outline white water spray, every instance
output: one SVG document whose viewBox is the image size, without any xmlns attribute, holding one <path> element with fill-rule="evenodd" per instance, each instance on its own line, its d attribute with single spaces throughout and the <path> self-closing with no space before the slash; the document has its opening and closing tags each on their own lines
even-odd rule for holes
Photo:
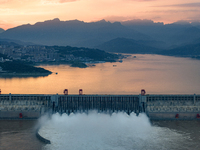
<svg viewBox="0 0 200 150">
<path fill-rule="evenodd" d="M 167 128 L 155 127 L 151 126 L 151 124 L 146 114 L 141 114 L 137 117 L 134 113 L 128 115 L 125 113 L 114 113 L 111 115 L 102 113 L 98 113 L 94 111 L 87 114 L 69 114 L 71 115 L 64 114 L 61 116 L 58 114 L 54 114 L 51 119 L 47 121 L 42 127 L 39 132 L 42 136 L 50 140 L 52 143 L 44 148 L 52 150 L 56 149 L 63 150 L 67 149 L 72 150 L 116 150 L 151 149 L 170 149 L 181 142 L 184 139 L 181 139 L 181 134 L 174 132 Z M 175 140 L 176 142 L 174 145 L 172 144 Z"/>
</svg>

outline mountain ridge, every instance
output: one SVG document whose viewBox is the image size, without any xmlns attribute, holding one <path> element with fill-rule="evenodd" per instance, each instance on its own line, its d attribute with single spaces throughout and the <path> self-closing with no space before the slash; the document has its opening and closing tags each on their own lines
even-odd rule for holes
<svg viewBox="0 0 200 150">
<path fill-rule="evenodd" d="M 115 46 L 118 52 L 123 52 L 128 47 L 124 43 L 128 42 L 129 48 L 138 49 L 151 49 L 153 53 L 156 50 L 168 50 L 185 45 L 199 43 L 200 41 L 200 23 L 196 22 L 190 22 L 181 21 L 170 24 L 164 24 L 161 22 L 155 22 L 151 20 L 132 20 L 121 22 L 110 22 L 103 19 L 99 21 L 93 22 L 87 22 L 76 20 L 61 21 L 57 18 L 51 20 L 47 20 L 43 22 L 38 22 L 32 25 L 28 24 L 23 25 L 12 28 L 0 33 L 0 39 L 10 39 L 14 41 L 18 40 L 27 43 L 32 43 L 40 45 L 47 45 L 51 46 L 55 45 L 62 46 L 67 46 L 95 48 L 100 48 L 107 49 L 108 52 L 113 50 L 108 48 L 110 43 L 111 48 L 113 44 L 118 45 L 118 47 Z"/>
<path fill-rule="evenodd" d="M 4 32 L 5 30 L 1 28 L 0 29 L 0 33 Z"/>
<path fill-rule="evenodd" d="M 112 22 L 107 22 L 103 20 L 96 22 L 87 23 L 80 21 L 76 20 L 68 21 L 61 21 L 58 19 L 52 19 L 54 20 L 49 20 L 44 22 L 40 22 L 36 23 L 33 25 L 28 24 L 9 29 L 4 32 L 0 34 L 0 38 L 15 39 L 20 40 L 26 42 L 32 42 L 37 44 L 52 45 L 58 45 L 63 46 L 68 45 L 75 46 L 92 47 L 117 37 L 126 37 L 136 39 L 150 39 L 150 37 L 140 33 L 131 29 L 129 29 L 122 25 L 118 22 L 110 23 Z"/>
<path fill-rule="evenodd" d="M 151 46 L 145 41 L 138 41 L 131 39 L 123 38 L 118 38 L 120 37 L 113 39 L 98 46 L 96 47 L 99 49 L 100 49 L 110 52 L 121 53 L 123 49 L 123 53 L 150 53 L 148 54 L 153 53 L 159 51 L 159 49 Z"/>
</svg>

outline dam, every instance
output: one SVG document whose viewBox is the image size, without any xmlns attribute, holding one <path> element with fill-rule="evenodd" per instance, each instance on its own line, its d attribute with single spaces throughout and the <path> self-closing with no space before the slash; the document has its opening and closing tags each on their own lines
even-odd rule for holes
<svg viewBox="0 0 200 150">
<path fill-rule="evenodd" d="M 146 94 L 145 90 L 141 89 L 141 94 L 135 95 L 84 95 L 80 89 L 79 91 L 79 95 L 68 95 L 68 92 L 65 90 L 63 95 L 57 94 L 53 95 L 37 94 L 0 94 L 0 119 L 36 119 L 45 114 L 46 113 L 52 114 L 57 112 L 61 114 L 64 113 L 68 114 L 73 113 L 81 112 L 87 113 L 91 110 L 95 110 L 101 113 L 125 112 L 129 114 L 133 112 L 137 115 L 140 113 L 146 113 L 150 119 L 160 120 L 164 119 L 169 120 L 187 120 L 200 119 L 200 95 L 154 95 Z"/>
</svg>

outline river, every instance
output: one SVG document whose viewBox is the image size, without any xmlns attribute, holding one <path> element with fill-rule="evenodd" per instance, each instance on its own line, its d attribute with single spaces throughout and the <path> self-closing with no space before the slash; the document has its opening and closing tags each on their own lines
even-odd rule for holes
<svg viewBox="0 0 200 150">
<path fill-rule="evenodd" d="M 100 63 L 95 66 L 82 69 L 80 68 L 72 68 L 66 65 L 53 66 L 40 66 L 53 72 L 53 74 L 46 77 L 25 77 L 0 78 L 0 87 L 2 94 L 6 94 L 10 93 L 15 94 L 63 94 L 63 89 L 68 89 L 70 94 L 78 94 L 78 89 L 83 89 L 83 94 L 139 94 L 141 89 L 145 89 L 148 94 L 200 94 L 200 61 L 188 58 L 183 58 L 154 55 L 133 55 L 121 62 L 111 63 Z M 92 141 L 94 149 L 116 149 L 161 149 L 200 149 L 199 142 L 200 138 L 198 129 L 200 125 L 199 121 L 157 121 L 151 122 L 144 116 L 140 119 L 134 116 L 128 117 L 121 113 L 115 115 L 113 120 L 111 116 L 104 114 L 100 114 L 100 119 L 98 120 L 98 114 L 92 113 L 88 118 L 83 114 L 72 115 L 71 119 L 76 121 L 71 121 L 71 129 L 65 121 L 69 120 L 68 116 L 57 117 L 58 122 L 54 122 L 56 119 L 47 121 L 51 124 L 55 124 L 59 122 L 66 124 L 65 136 L 67 140 L 78 145 L 75 149 L 80 148 L 81 140 L 89 143 Z M 43 126 L 43 131 L 49 131 L 50 128 L 56 131 L 45 136 L 54 140 L 52 146 L 43 144 L 35 138 L 35 127 L 38 121 L 10 121 L 0 120 L 0 149 L 54 149 L 56 144 L 60 144 L 56 139 L 62 138 L 52 139 L 55 134 L 59 135 L 60 133 L 56 126 Z M 81 132 L 82 129 L 88 131 L 94 126 L 93 133 L 100 136 L 94 136 L 90 133 Z M 137 128 L 143 124 L 145 124 L 146 131 Z M 96 126 L 105 130 L 95 131 Z M 78 131 L 82 134 L 78 134 L 73 126 L 77 126 Z M 112 128 L 111 124 L 118 124 L 120 125 Z M 119 120 L 124 120 L 127 124 L 120 123 Z M 86 150 L 87 144 L 81 143 Z M 106 135 L 105 131 L 110 131 L 110 134 Z M 137 135 L 132 133 L 137 129 Z M 65 144 L 59 146 L 61 150 Z M 83 121 L 88 119 L 89 124 Z M 101 144 L 106 147 L 97 147 Z M 89 135 L 90 138 L 83 139 Z M 73 147 L 68 147 L 68 149 L 73 149 Z M 144 135 L 139 137 L 139 134 Z M 87 128 L 80 128 L 87 126 Z M 80 135 L 81 138 L 76 137 Z M 115 136 L 119 138 L 114 139 Z M 137 124 L 134 122 L 140 122 Z M 104 137 L 107 137 L 105 141 Z M 104 124 L 103 126 L 98 126 Z"/>
<path fill-rule="evenodd" d="M 8 93 L 17 94 L 63 94 L 63 89 L 68 89 L 69 94 L 78 94 L 78 89 L 83 89 L 84 94 L 139 94 L 141 89 L 145 89 L 148 94 L 200 94 L 200 77 L 200 61 L 187 58 L 182 58 L 165 56 L 153 55 L 134 55 L 137 57 L 135 59 L 134 56 L 124 60 L 123 63 L 118 62 L 114 63 L 102 63 L 98 64 L 94 67 L 82 68 L 72 68 L 66 65 L 44 66 L 40 66 L 53 72 L 53 74 L 46 77 L 10 78 L 0 78 L 0 88 L 3 94 L 10 94 Z"/>
</svg>

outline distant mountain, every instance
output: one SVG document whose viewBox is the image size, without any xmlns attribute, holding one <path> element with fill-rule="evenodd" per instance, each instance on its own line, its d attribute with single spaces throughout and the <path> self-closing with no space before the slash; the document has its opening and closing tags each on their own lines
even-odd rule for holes
<svg viewBox="0 0 200 150">
<path fill-rule="evenodd" d="M 185 44 L 183 45 L 194 43 L 192 42 L 200 38 L 200 29 L 196 27 L 192 26 L 193 27 L 186 28 L 185 30 L 178 32 L 174 35 L 170 37 L 171 41 L 172 44 L 181 45 Z"/>
<path fill-rule="evenodd" d="M 176 47 L 187 44 L 195 44 L 192 42 L 196 39 L 200 38 L 200 23 L 198 22 L 191 23 L 183 21 L 179 21 L 171 24 L 167 24 L 165 25 L 162 23 L 156 23 L 150 20 L 131 20 L 133 21 L 128 21 L 122 22 L 122 26 L 123 25 L 126 27 L 134 30 L 147 35 L 151 37 L 155 40 L 157 41 L 161 41 L 165 42 L 166 45 L 165 46 L 166 49 L 170 49 Z"/>
<path fill-rule="evenodd" d="M 0 45 L 4 45 L 13 46 L 17 46 L 18 44 L 14 42 L 8 41 L 0 40 Z"/>
<path fill-rule="evenodd" d="M 56 19 L 39 22 L 33 25 L 28 24 L 9 29 L 1 33 L 0 34 L 0 39 L 8 39 L 13 42 L 20 44 L 20 43 L 25 45 L 33 43 L 36 44 L 54 46 L 52 45 L 65 46 L 83 47 L 94 48 L 101 48 L 108 51 L 113 51 L 113 47 L 117 51 L 121 51 L 123 50 L 132 52 L 140 50 L 142 52 L 148 52 L 161 49 L 165 49 L 169 50 L 178 47 L 186 45 L 191 45 L 198 44 L 200 39 L 200 22 L 194 22 L 190 23 L 186 21 L 180 21 L 170 24 L 164 24 L 161 22 L 156 23 L 151 20 L 132 20 L 121 22 L 116 22 L 112 23 L 108 21 L 102 20 L 100 21 L 87 23 L 82 21 L 77 20 L 65 21 L 61 21 L 56 18 Z"/>
<path fill-rule="evenodd" d="M 195 44 L 196 44 L 200 43 L 200 38 L 199 38 L 194 41 L 192 42 Z"/>
<path fill-rule="evenodd" d="M 34 43 L 28 42 L 23 42 L 18 40 L 6 39 L 0 39 L 0 44 L 3 45 L 14 45 L 12 46 L 19 45 L 36 45 Z"/>
<path fill-rule="evenodd" d="M 115 38 L 119 37 L 136 39 L 139 40 L 146 40 L 151 39 L 150 37 L 140 33 L 132 29 L 127 28 L 118 22 L 110 23 L 112 22 L 107 22 L 103 20 L 96 22 L 87 23 L 80 21 L 76 20 L 68 21 L 60 21 L 58 18 L 53 20 L 49 20 L 44 22 L 39 22 L 33 25 L 28 24 L 9 29 L 4 32 L 0 34 L 0 38 L 15 39 L 20 40 L 26 42 L 32 42 L 37 44 L 50 45 L 62 45 L 66 46 L 67 45 L 74 46 L 93 47 Z"/>
<path fill-rule="evenodd" d="M 1 28 L 0 29 L 0 33 L 4 32 L 5 30 Z"/>
<path fill-rule="evenodd" d="M 159 54 L 165 55 L 178 56 L 189 56 L 193 57 L 196 56 L 200 56 L 200 43 L 196 44 L 192 44 L 178 47 L 170 50 L 165 51 L 161 51 L 157 53 Z"/>
<path fill-rule="evenodd" d="M 153 53 L 159 51 L 159 49 L 158 48 L 154 48 L 150 46 L 147 45 L 150 43 L 143 41 L 137 41 L 132 39 L 122 38 L 117 38 L 112 40 L 111 40 L 102 44 L 97 47 L 98 48 L 109 52 L 126 53 Z"/>
<path fill-rule="evenodd" d="M 144 20 L 138 19 L 133 19 L 135 20 L 131 20 L 120 22 L 123 24 L 121 25 L 128 26 L 162 26 L 165 24 L 162 22 L 155 23 L 154 21 L 145 19 Z"/>
</svg>

